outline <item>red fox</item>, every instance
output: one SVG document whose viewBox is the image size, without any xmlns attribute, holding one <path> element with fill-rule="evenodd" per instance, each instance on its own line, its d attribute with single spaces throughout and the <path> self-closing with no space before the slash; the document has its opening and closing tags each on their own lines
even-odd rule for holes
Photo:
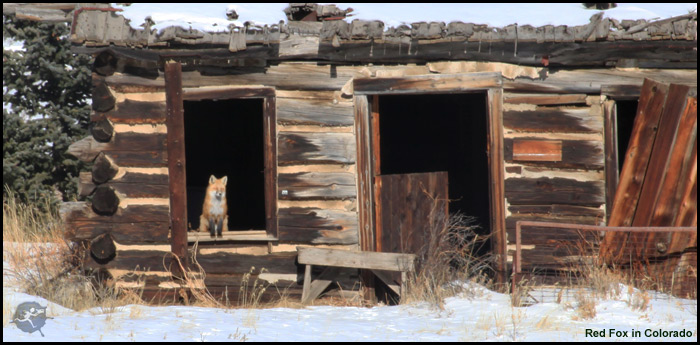
<svg viewBox="0 0 700 345">
<path fill-rule="evenodd" d="M 199 232 L 205 232 L 209 231 L 212 238 L 216 235 L 222 238 L 222 231 L 228 231 L 228 223 L 227 206 L 226 193 L 227 175 L 218 180 L 214 175 L 211 174 L 204 201 L 202 214 L 200 217 L 200 223 Z"/>
</svg>

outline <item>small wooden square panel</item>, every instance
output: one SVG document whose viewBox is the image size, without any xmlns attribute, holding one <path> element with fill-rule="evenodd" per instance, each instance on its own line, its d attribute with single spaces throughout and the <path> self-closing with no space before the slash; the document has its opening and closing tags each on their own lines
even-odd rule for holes
<svg viewBox="0 0 700 345">
<path fill-rule="evenodd" d="M 513 161 L 562 161 L 562 141 L 530 140 L 516 140 L 513 141 Z"/>
</svg>

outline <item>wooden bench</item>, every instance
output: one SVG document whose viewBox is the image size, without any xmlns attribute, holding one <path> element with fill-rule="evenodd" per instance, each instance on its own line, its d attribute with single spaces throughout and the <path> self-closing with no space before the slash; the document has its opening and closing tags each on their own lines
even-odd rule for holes
<svg viewBox="0 0 700 345">
<path fill-rule="evenodd" d="M 307 247 L 297 247 L 298 255 L 298 263 L 306 265 L 303 286 L 302 303 L 307 304 L 320 295 L 332 282 L 340 267 L 348 268 L 369 269 L 400 297 L 405 288 L 405 283 L 407 279 L 407 272 L 414 270 L 416 255 L 412 254 L 371 252 L 354 251 Z M 313 265 L 329 266 L 314 280 L 311 279 L 311 270 Z M 394 283 L 387 271 L 396 271 L 401 272 L 401 287 Z"/>
</svg>

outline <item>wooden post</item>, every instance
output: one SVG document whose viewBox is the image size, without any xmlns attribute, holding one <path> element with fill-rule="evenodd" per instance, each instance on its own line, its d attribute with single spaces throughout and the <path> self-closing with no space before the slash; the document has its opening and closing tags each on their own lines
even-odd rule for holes
<svg viewBox="0 0 700 345">
<path fill-rule="evenodd" d="M 503 128 L 503 88 L 491 88 L 487 90 L 489 119 L 488 124 L 488 153 L 490 181 L 489 187 L 491 222 L 491 229 L 493 236 L 492 248 L 496 258 L 496 282 L 504 287 L 507 282 L 507 248 L 505 216 L 504 173 L 504 151 Z"/>
<path fill-rule="evenodd" d="M 274 95 L 263 98 L 264 106 L 263 110 L 264 124 L 264 131 L 263 135 L 264 141 L 264 185 L 266 216 L 266 229 L 268 236 L 274 237 L 278 237 L 277 195 L 277 158 L 276 99 Z"/>
<path fill-rule="evenodd" d="M 186 184 L 184 128 L 184 116 L 182 86 L 182 72 L 180 63 L 170 61 L 165 64 L 165 75 L 166 105 L 167 113 L 166 117 L 169 183 L 170 199 L 171 241 L 171 249 L 173 254 L 178 257 L 184 268 L 187 268 L 187 233 Z M 180 272 L 179 264 L 171 262 L 171 272 L 176 275 Z"/>
<path fill-rule="evenodd" d="M 372 196 L 374 192 L 371 147 L 370 114 L 370 105 L 368 101 L 368 96 L 354 96 L 355 110 L 355 126 L 357 142 L 358 196 L 360 225 L 359 234 L 360 251 L 375 251 L 374 218 L 374 202 Z M 374 276 L 370 271 L 360 270 L 360 276 L 362 287 L 362 292 L 364 300 L 373 300 L 375 295 L 374 290 Z"/>
<path fill-rule="evenodd" d="M 619 180 L 619 175 L 618 158 L 620 154 L 624 155 L 626 153 L 618 153 L 618 146 L 617 123 L 617 106 L 615 100 L 607 100 L 603 103 L 604 115 L 604 136 L 605 158 L 605 171 L 606 193 L 606 224 L 610 217 L 613 202 Z"/>
</svg>

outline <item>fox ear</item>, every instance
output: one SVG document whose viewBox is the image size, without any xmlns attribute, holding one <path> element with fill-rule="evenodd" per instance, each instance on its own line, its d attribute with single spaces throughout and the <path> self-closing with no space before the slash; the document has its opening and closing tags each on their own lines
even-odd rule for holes
<svg viewBox="0 0 700 345">
<path fill-rule="evenodd" d="M 224 176 L 222 179 L 223 184 L 226 185 L 227 183 L 227 176 Z"/>
<path fill-rule="evenodd" d="M 214 175 L 211 175 L 209 181 L 210 184 L 213 184 L 214 183 L 216 179 Z"/>
</svg>

